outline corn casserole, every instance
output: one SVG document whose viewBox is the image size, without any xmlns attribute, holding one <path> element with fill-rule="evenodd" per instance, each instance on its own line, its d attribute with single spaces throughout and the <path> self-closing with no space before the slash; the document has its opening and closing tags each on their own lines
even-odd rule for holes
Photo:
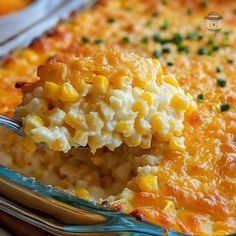
<svg viewBox="0 0 236 236">
<path fill-rule="evenodd" d="M 33 90 L 30 84 L 36 81 L 36 88 L 34 96 L 41 96 L 43 88 L 47 90 L 59 85 L 52 77 L 43 75 L 47 67 L 60 63 L 65 66 L 76 58 L 91 58 L 98 51 L 105 51 L 110 48 L 130 54 L 134 53 L 144 58 L 158 59 L 163 69 L 163 78 L 174 74 L 178 85 L 183 90 L 183 94 L 190 94 L 197 106 L 190 114 L 183 117 L 181 134 L 175 135 L 184 139 L 185 148 L 172 149 L 162 141 L 144 150 L 141 145 L 135 146 L 122 144 L 113 151 L 106 147 L 98 148 L 94 154 L 87 149 L 73 148 L 66 153 L 45 149 L 39 149 L 30 137 L 22 138 L 2 128 L 0 134 L 0 164 L 14 169 L 27 176 L 32 176 L 44 183 L 64 189 L 80 197 L 107 205 L 116 210 L 129 213 L 140 220 L 146 220 L 180 232 L 197 235 L 223 235 L 236 232 L 236 109 L 236 83 L 235 79 L 236 69 L 236 31 L 235 27 L 236 15 L 236 1 L 223 1 L 179 0 L 175 1 L 151 0 L 146 1 L 136 0 L 115 0 L 111 1 L 101 0 L 93 8 L 80 14 L 76 13 L 66 22 L 62 22 L 45 35 L 35 41 L 27 48 L 19 50 L 6 58 L 0 68 L 0 113 L 11 116 L 22 100 L 22 90 L 25 95 Z M 206 30 L 205 19 L 209 12 L 218 12 L 223 18 L 222 29 L 213 32 Z M 33 99 L 25 97 L 24 106 Z M 47 117 L 43 116 L 42 121 L 48 126 Z M 42 65 L 39 70 L 40 81 L 37 75 L 37 68 Z M 147 101 L 143 98 L 140 103 Z"/>
<path fill-rule="evenodd" d="M 89 57 L 72 59 L 67 62 L 50 62 L 43 66 L 39 67 L 38 74 L 43 83 L 24 96 L 23 103 L 18 109 L 20 117 L 23 121 L 25 134 L 37 143 L 46 143 L 51 150 L 67 152 L 73 147 L 88 146 L 94 154 L 98 148 L 106 147 L 112 151 L 124 143 L 129 147 L 139 147 L 146 149 L 153 147 L 155 142 L 165 141 L 169 143 L 169 150 L 184 150 L 184 139 L 182 135 L 184 115 L 191 115 L 196 105 L 190 95 L 185 94 L 178 84 L 173 75 L 163 75 L 158 59 L 143 58 L 134 54 L 113 50 L 99 52 Z"/>
</svg>

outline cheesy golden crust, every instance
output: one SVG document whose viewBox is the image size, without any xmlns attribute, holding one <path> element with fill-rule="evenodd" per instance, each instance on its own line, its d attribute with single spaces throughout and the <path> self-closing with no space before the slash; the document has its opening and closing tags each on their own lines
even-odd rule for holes
<svg viewBox="0 0 236 236">
<path fill-rule="evenodd" d="M 147 1 L 135 0 L 126 1 L 115 0 L 113 1 L 99 1 L 94 8 L 83 13 L 75 15 L 67 22 L 61 23 L 49 34 L 35 41 L 30 47 L 10 56 L 0 70 L 0 114 L 12 114 L 16 105 L 20 104 L 22 95 L 18 88 L 14 87 L 16 82 L 29 82 L 37 80 L 36 68 L 48 60 L 63 60 L 72 56 L 90 56 L 95 50 L 114 47 L 133 52 L 145 57 L 151 56 L 160 60 L 165 72 L 176 74 L 180 85 L 195 98 L 199 108 L 185 122 L 184 134 L 186 147 L 186 152 L 172 151 L 165 153 L 159 162 L 155 162 L 156 169 L 142 169 L 128 186 L 134 193 L 128 205 L 121 201 L 114 202 L 113 207 L 128 212 L 133 211 L 132 215 L 141 215 L 147 220 L 181 232 L 199 235 L 221 235 L 235 232 L 236 211 L 235 200 L 236 185 L 235 181 L 236 175 L 236 108 L 236 83 L 235 79 L 236 69 L 236 33 L 235 25 L 236 17 L 235 12 L 236 6 L 234 1 L 161 1 L 151 0 Z M 205 18 L 209 12 L 216 12 L 223 16 L 224 20 L 221 31 L 211 32 L 206 29 Z M 13 162 L 10 166 L 26 174 L 30 173 L 21 166 L 31 165 L 26 161 L 22 164 L 16 157 Z M 61 186 L 66 189 L 76 189 L 67 177 Z M 101 167 L 103 162 L 100 158 L 96 158 L 95 162 Z M 43 179 L 46 183 L 46 177 L 37 172 L 38 179 Z M 81 189 L 78 194 L 86 194 Z M 126 196 L 130 194 L 125 192 L 122 196 Z M 148 188 L 144 183 L 150 183 Z M 158 180 L 158 187 L 154 184 Z M 149 171 L 150 175 L 144 174 Z"/>
</svg>

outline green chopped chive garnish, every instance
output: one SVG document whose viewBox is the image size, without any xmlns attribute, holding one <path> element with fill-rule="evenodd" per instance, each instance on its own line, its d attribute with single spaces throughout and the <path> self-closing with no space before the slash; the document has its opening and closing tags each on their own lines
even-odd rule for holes
<svg viewBox="0 0 236 236">
<path fill-rule="evenodd" d="M 173 66 L 175 64 L 173 62 L 169 61 L 167 62 L 167 66 Z"/>
<path fill-rule="evenodd" d="M 208 5 L 207 1 L 201 1 L 200 3 L 201 7 L 206 8 L 208 7 Z"/>
<path fill-rule="evenodd" d="M 178 44 L 177 49 L 179 52 L 183 52 L 188 53 L 189 51 L 189 47 L 184 45 L 179 45 Z"/>
<path fill-rule="evenodd" d="M 203 94 L 199 94 L 197 97 L 198 102 L 203 102 L 204 100 L 204 95 Z"/>
<path fill-rule="evenodd" d="M 219 46 L 217 45 L 212 45 L 212 50 L 214 51 L 218 51 L 219 50 Z"/>
<path fill-rule="evenodd" d="M 153 54 L 154 57 L 159 59 L 161 55 L 160 51 L 159 50 L 155 50 L 154 49 Z"/>
<path fill-rule="evenodd" d="M 190 15 L 192 15 L 193 11 L 193 9 L 192 8 L 188 8 L 187 10 L 187 14 Z"/>
<path fill-rule="evenodd" d="M 150 26 L 152 24 L 152 20 L 148 20 L 145 25 L 146 26 Z"/>
<path fill-rule="evenodd" d="M 168 20 L 164 20 L 161 25 L 160 28 L 161 30 L 165 30 L 168 29 L 169 25 L 169 21 Z"/>
<path fill-rule="evenodd" d="M 225 87 L 227 83 L 228 82 L 224 79 L 221 78 L 217 79 L 217 85 L 220 87 Z"/>
<path fill-rule="evenodd" d="M 229 35 L 233 32 L 229 30 L 226 30 L 222 33 L 224 33 L 224 35 L 228 36 Z"/>
<path fill-rule="evenodd" d="M 205 55 L 206 53 L 206 49 L 204 48 L 199 48 L 198 51 L 198 55 Z"/>
<path fill-rule="evenodd" d="M 209 45 L 213 45 L 214 43 L 213 39 L 211 38 L 213 37 L 209 37 L 207 43 Z"/>
<path fill-rule="evenodd" d="M 167 0 L 163 0 L 161 1 L 163 5 L 167 5 L 168 4 Z"/>
<path fill-rule="evenodd" d="M 114 23 L 115 21 L 115 19 L 113 18 L 108 18 L 107 21 L 109 23 Z"/>
<path fill-rule="evenodd" d="M 146 44 L 148 43 L 149 39 L 147 36 L 145 36 L 141 38 L 141 43 Z"/>
<path fill-rule="evenodd" d="M 154 13 L 153 11 L 152 16 L 155 17 L 159 15 L 159 12 L 157 11 L 155 12 Z"/>
<path fill-rule="evenodd" d="M 189 32 L 186 38 L 189 40 L 199 40 L 199 38 L 200 36 L 198 32 L 194 31 L 193 32 Z"/>
<path fill-rule="evenodd" d="M 219 65 L 216 69 L 217 74 L 218 73 L 222 72 L 222 69 Z"/>
<path fill-rule="evenodd" d="M 172 42 L 176 44 L 180 44 L 183 40 L 183 36 L 182 35 L 178 33 L 174 33 L 173 35 Z"/>
<path fill-rule="evenodd" d="M 88 37 L 82 36 L 81 39 L 83 43 L 89 43 L 90 41 L 90 39 Z"/>
<path fill-rule="evenodd" d="M 162 49 L 162 53 L 163 53 L 167 54 L 171 52 L 170 48 L 165 47 L 163 48 Z"/>
<path fill-rule="evenodd" d="M 156 42 L 161 42 L 161 38 L 159 33 L 158 32 L 154 34 L 153 37 L 153 41 Z"/>
<path fill-rule="evenodd" d="M 228 111 L 230 108 L 230 104 L 226 103 L 224 103 L 220 105 L 220 108 L 221 112 Z"/>
<path fill-rule="evenodd" d="M 233 64 L 234 62 L 234 60 L 232 59 L 227 59 L 227 61 L 229 64 Z"/>
<path fill-rule="evenodd" d="M 99 45 L 103 43 L 103 40 L 101 39 L 95 39 L 94 43 Z"/>
<path fill-rule="evenodd" d="M 129 37 L 128 36 L 124 36 L 126 37 L 123 37 L 123 41 L 126 43 L 130 43 L 131 41 Z"/>
</svg>

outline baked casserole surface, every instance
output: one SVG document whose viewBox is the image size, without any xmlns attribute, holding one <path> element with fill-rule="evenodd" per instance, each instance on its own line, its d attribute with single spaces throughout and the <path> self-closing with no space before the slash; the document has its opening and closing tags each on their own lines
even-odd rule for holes
<svg viewBox="0 0 236 236">
<path fill-rule="evenodd" d="M 88 200 L 94 200 L 110 206 L 114 209 L 129 213 L 141 220 L 146 220 L 180 232 L 198 235 L 222 235 L 236 232 L 236 195 L 236 83 L 235 79 L 236 69 L 236 1 L 194 1 L 180 0 L 176 1 L 136 0 L 125 1 L 115 0 L 111 1 L 99 1 L 92 9 L 80 14 L 75 14 L 66 22 L 61 23 L 45 35 L 33 42 L 28 48 L 20 50 L 9 56 L 0 67 L 0 114 L 12 116 L 16 106 L 21 103 L 22 95 L 33 87 L 29 84 L 38 80 L 37 68 L 47 62 L 64 61 L 74 57 L 87 57 L 99 50 L 110 48 L 132 52 L 144 57 L 152 57 L 160 61 L 164 74 L 175 74 L 178 83 L 186 93 L 190 93 L 197 105 L 197 109 L 190 115 L 185 117 L 183 135 L 185 142 L 185 150 L 171 150 L 160 144 L 158 147 L 145 149 L 134 147 L 121 146 L 113 151 L 106 148 L 98 149 L 94 155 L 88 150 L 73 149 L 66 153 L 56 152 L 44 149 L 39 149 L 27 138 L 18 137 L 2 128 L 0 134 L 0 164 L 14 169 L 25 175 L 34 177 L 43 182 L 69 191 Z M 216 12 L 223 16 L 222 29 L 214 33 L 206 29 L 205 18 L 209 12 Z"/>
</svg>

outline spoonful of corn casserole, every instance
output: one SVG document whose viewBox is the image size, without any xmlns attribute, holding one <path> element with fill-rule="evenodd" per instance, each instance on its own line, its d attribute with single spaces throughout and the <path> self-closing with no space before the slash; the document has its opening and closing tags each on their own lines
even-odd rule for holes
<svg viewBox="0 0 236 236">
<path fill-rule="evenodd" d="M 67 152 L 73 147 L 89 147 L 93 153 L 98 149 L 104 147 L 113 150 L 123 144 L 129 147 L 139 147 L 147 149 L 159 142 L 167 143 L 170 150 L 184 150 L 184 139 L 182 135 L 184 116 L 193 113 L 196 106 L 191 96 L 182 89 L 173 75 L 164 75 L 160 64 L 158 60 L 139 56 L 133 53 L 111 49 L 106 51 L 98 52 L 89 57 L 71 58 L 64 61 L 50 61 L 38 68 L 38 75 L 41 79 L 39 83 L 32 91 L 25 94 L 22 104 L 18 107 L 17 114 L 22 118 L 24 133 L 36 143 L 46 143 L 51 150 Z"/>
</svg>

